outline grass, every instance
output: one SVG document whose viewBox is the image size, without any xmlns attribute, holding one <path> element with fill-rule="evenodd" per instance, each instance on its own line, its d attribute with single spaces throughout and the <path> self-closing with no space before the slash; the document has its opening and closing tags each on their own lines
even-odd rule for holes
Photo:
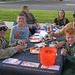
<svg viewBox="0 0 75 75">
<path fill-rule="evenodd" d="M 40 23 L 50 22 L 53 23 L 54 18 L 57 17 L 58 11 L 54 10 L 30 10 L 30 12 L 32 12 L 36 18 Z M 0 19 L 6 21 L 15 21 L 16 19 L 17 14 L 19 13 L 19 9 L 0 9 Z M 65 11 L 66 15 L 66 17 L 70 20 L 68 21 L 72 21 L 72 17 L 73 11 Z"/>
<path fill-rule="evenodd" d="M 34 15 L 38 21 L 39 23 L 43 23 L 48 22 L 53 23 L 55 17 L 57 17 L 58 11 L 56 10 L 30 10 L 30 12 L 34 14 Z M 0 20 L 7 21 L 15 21 L 18 13 L 19 13 L 19 9 L 0 9 Z M 72 19 L 73 11 L 65 11 L 65 14 L 67 18 L 68 18 L 71 23 L 72 21 Z M 10 30 L 8 30 L 9 31 L 6 31 L 5 37 L 8 41 L 9 39 Z"/>
</svg>

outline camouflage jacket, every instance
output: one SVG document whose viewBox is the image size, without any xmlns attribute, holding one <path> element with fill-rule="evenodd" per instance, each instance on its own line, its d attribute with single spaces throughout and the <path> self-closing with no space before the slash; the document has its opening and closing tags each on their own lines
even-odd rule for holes
<svg viewBox="0 0 75 75">
<path fill-rule="evenodd" d="M 8 58 L 9 57 L 13 55 L 17 52 L 16 47 L 9 47 L 9 42 L 2 37 L 1 39 L 0 37 L 0 59 Z"/>
</svg>

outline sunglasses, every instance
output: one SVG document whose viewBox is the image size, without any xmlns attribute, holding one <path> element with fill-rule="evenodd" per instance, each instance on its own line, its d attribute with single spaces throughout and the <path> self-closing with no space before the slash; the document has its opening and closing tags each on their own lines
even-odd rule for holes
<svg viewBox="0 0 75 75">
<path fill-rule="evenodd" d="M 0 31 L 4 30 L 5 31 L 8 29 L 5 27 L 0 27 Z"/>
</svg>

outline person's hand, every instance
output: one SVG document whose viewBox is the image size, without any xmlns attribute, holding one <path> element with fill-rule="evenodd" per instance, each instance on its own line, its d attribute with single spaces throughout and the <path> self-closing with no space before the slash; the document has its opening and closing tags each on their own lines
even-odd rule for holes
<svg viewBox="0 0 75 75">
<path fill-rule="evenodd" d="M 17 45 L 16 48 L 17 52 L 20 52 L 24 47 L 25 46 Z"/>
<path fill-rule="evenodd" d="M 19 45 L 24 46 L 26 44 L 26 40 L 19 40 L 18 43 Z"/>
<path fill-rule="evenodd" d="M 38 29 L 42 28 L 39 26 L 41 25 L 37 26 Z"/>
<path fill-rule="evenodd" d="M 54 35 L 54 32 L 50 32 L 50 37 L 51 39 Z"/>
<path fill-rule="evenodd" d="M 61 51 L 61 55 L 65 56 L 67 51 L 67 50 L 63 48 Z"/>
<path fill-rule="evenodd" d="M 29 29 L 32 29 L 32 24 L 30 24 L 29 27 Z"/>
<path fill-rule="evenodd" d="M 55 46 L 55 48 L 61 48 L 65 43 L 65 41 L 60 41 L 62 42 L 58 42 Z"/>
<path fill-rule="evenodd" d="M 41 27 L 38 22 L 37 24 L 36 22 L 36 26 L 39 30 Z"/>
</svg>

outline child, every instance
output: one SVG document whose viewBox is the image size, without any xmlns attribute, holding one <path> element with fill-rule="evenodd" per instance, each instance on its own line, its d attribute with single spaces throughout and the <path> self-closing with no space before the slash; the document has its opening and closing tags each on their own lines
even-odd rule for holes
<svg viewBox="0 0 75 75">
<path fill-rule="evenodd" d="M 75 75 L 75 27 L 69 27 L 64 30 L 64 35 L 67 42 L 65 44 L 65 49 L 64 47 L 61 51 L 61 55 L 65 56 L 66 58 L 66 60 L 64 68 L 62 75 Z"/>
<path fill-rule="evenodd" d="M 29 35 L 29 31 L 28 26 L 27 28 L 25 21 L 26 23 L 26 18 L 25 14 L 21 13 L 19 13 L 17 17 L 17 18 L 16 22 L 17 20 L 17 25 L 13 26 L 10 33 L 10 42 L 11 44 L 15 42 L 15 43 L 19 42 L 17 43 L 21 45 L 25 45 L 25 44 L 28 40 Z"/>
<path fill-rule="evenodd" d="M 58 18 L 57 16 L 54 20 L 54 25 L 65 26 L 68 22 L 69 24 L 69 20 L 65 17 L 65 11 L 63 10 L 59 10 L 58 13 Z"/>
</svg>

